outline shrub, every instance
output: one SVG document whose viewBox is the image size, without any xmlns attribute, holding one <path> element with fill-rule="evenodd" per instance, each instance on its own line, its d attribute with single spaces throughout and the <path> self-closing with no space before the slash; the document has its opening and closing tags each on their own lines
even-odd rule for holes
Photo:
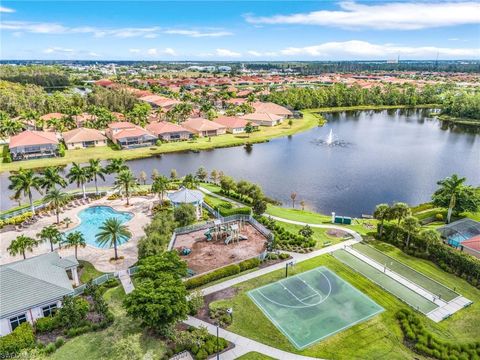
<svg viewBox="0 0 480 360">
<path fill-rule="evenodd" d="M 64 157 L 65 155 L 65 146 L 64 144 L 60 142 L 58 146 L 58 154 L 60 157 Z"/>
<path fill-rule="evenodd" d="M 26 213 L 9 218 L 6 219 L 2 221 L 2 227 L 6 225 L 17 225 L 22 223 L 33 216 L 33 213 L 31 212 L 24 212 Z"/>
<path fill-rule="evenodd" d="M 443 221 L 444 219 L 444 217 L 442 213 L 437 213 L 435 216 L 435 220 L 439 221 Z"/>
<path fill-rule="evenodd" d="M 58 337 L 55 342 L 55 345 L 57 349 L 64 345 L 65 341 L 64 338 L 60 337 Z"/>
<path fill-rule="evenodd" d="M 25 322 L 16 327 L 15 330 L 11 333 L 0 338 L 0 354 L 17 354 L 24 349 L 32 347 L 35 343 L 35 338 L 33 328 L 29 322 Z"/>
<path fill-rule="evenodd" d="M 257 258 L 253 258 L 241 262 L 240 264 L 239 262 L 240 271 L 244 271 L 258 267 L 260 264 L 260 260 Z"/>
<path fill-rule="evenodd" d="M 67 331 L 66 336 L 70 338 L 78 336 L 88 332 L 92 330 L 92 326 L 90 325 L 85 325 L 83 326 L 71 328 Z"/>
<path fill-rule="evenodd" d="M 55 352 L 56 351 L 56 347 L 55 343 L 50 343 L 44 348 L 43 352 L 46 354 L 51 354 Z"/>
<path fill-rule="evenodd" d="M 55 316 L 48 316 L 36 320 L 35 324 L 35 328 L 36 332 L 41 333 L 49 332 L 59 327 L 59 322 L 57 317 Z"/>
<path fill-rule="evenodd" d="M 195 207 L 191 204 L 181 204 L 177 206 L 176 206 L 174 210 L 174 217 L 175 221 L 180 225 L 178 226 L 186 226 L 192 224 L 196 219 L 196 211 Z"/>
<path fill-rule="evenodd" d="M 229 216 L 237 214 L 251 215 L 251 210 L 249 207 L 229 208 L 221 207 L 217 207 L 217 211 L 223 216 Z"/>
<path fill-rule="evenodd" d="M 213 281 L 220 279 L 240 273 L 240 265 L 233 264 L 218 269 L 200 276 L 194 277 L 189 279 L 185 281 L 185 285 L 187 289 L 191 289 L 199 287 Z"/>
<path fill-rule="evenodd" d="M 203 360 L 207 359 L 209 354 L 208 353 L 205 348 L 201 348 L 195 355 L 195 359 L 198 360 Z"/>
<path fill-rule="evenodd" d="M 86 317 L 90 307 L 88 302 L 84 299 L 79 297 L 74 298 L 69 296 L 63 297 L 62 305 L 57 314 L 59 318 L 60 323 L 64 326 L 68 328 L 74 328 L 79 326 Z"/>
<path fill-rule="evenodd" d="M 3 148 L 2 156 L 3 158 L 3 163 L 8 163 L 12 162 L 11 153 L 10 155 L 9 147 L 8 145 L 4 145 Z"/>
<path fill-rule="evenodd" d="M 189 314 L 192 316 L 196 315 L 198 311 L 204 304 L 204 299 L 202 293 L 198 291 L 195 291 L 190 294 L 188 302 Z"/>
</svg>

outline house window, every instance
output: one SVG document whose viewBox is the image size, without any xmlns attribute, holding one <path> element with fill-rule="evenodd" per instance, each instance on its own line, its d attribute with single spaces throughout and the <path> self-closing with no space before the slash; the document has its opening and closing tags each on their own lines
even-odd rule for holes
<svg viewBox="0 0 480 360">
<path fill-rule="evenodd" d="M 12 331 L 21 324 L 27 321 L 26 316 L 26 314 L 23 314 L 16 317 L 10 318 L 10 323 Z"/>
<path fill-rule="evenodd" d="M 50 305 L 49 305 L 42 308 L 43 314 L 44 317 L 51 316 L 53 316 L 55 313 L 57 309 L 57 304 L 55 303 Z"/>
</svg>

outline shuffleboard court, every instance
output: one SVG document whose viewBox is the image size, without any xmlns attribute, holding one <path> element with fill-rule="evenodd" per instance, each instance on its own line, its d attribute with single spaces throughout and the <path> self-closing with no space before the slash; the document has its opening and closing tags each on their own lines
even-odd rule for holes
<svg viewBox="0 0 480 360">
<path fill-rule="evenodd" d="M 325 267 L 319 267 L 312 270 L 249 291 L 248 295 L 267 317 L 289 340 L 299 351 L 325 338 L 366 320 L 385 310 L 358 290 Z"/>
<path fill-rule="evenodd" d="M 449 288 L 404 264 L 389 256 L 368 245 L 359 243 L 352 246 L 353 248 L 377 262 L 384 265 L 391 270 L 413 282 L 424 289 L 437 296 L 440 296 L 442 300 L 450 301 L 460 296 L 456 292 Z"/>
<path fill-rule="evenodd" d="M 338 250 L 333 252 L 333 256 L 345 264 L 380 286 L 415 309 L 425 314 L 437 308 L 438 306 L 424 297 L 407 287 L 353 255 L 344 250 Z"/>
</svg>

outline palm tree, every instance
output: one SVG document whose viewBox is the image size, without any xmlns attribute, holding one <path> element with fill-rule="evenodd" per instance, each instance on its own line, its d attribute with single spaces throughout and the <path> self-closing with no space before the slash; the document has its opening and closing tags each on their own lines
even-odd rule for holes
<svg viewBox="0 0 480 360">
<path fill-rule="evenodd" d="M 198 185 L 198 181 L 196 177 L 192 174 L 186 174 L 182 182 L 182 186 L 192 189 L 197 187 L 196 186 Z"/>
<path fill-rule="evenodd" d="M 390 206 L 387 204 L 380 204 L 378 205 L 377 205 L 373 215 L 374 218 L 380 221 L 379 234 L 381 237 L 383 234 L 384 221 L 389 219 L 390 215 L 391 215 Z"/>
<path fill-rule="evenodd" d="M 411 210 L 407 203 L 397 202 L 391 207 L 390 212 L 392 219 L 397 219 L 398 221 L 397 225 L 400 225 L 400 222 L 405 218 L 411 214 Z"/>
<path fill-rule="evenodd" d="M 139 177 L 139 181 L 143 182 L 143 185 L 146 185 L 147 176 L 146 172 L 142 170 L 141 172 L 140 170 Z"/>
<path fill-rule="evenodd" d="M 8 188 L 15 191 L 14 196 L 15 198 L 19 198 L 22 193 L 29 199 L 32 214 L 35 214 L 35 208 L 33 203 L 32 190 L 33 189 L 37 190 L 41 195 L 41 178 L 32 171 L 34 170 L 24 170 L 20 168 L 18 172 L 13 174 L 8 177 L 11 183 Z"/>
<path fill-rule="evenodd" d="M 65 242 L 65 246 L 68 247 L 74 247 L 75 251 L 75 258 L 79 258 L 77 256 L 77 250 L 79 246 L 84 248 L 86 246 L 86 242 L 84 237 L 82 233 L 79 231 L 75 231 L 70 233 L 66 236 Z"/>
<path fill-rule="evenodd" d="M 105 174 L 105 169 L 101 166 L 100 159 L 90 159 L 89 162 L 89 166 L 87 167 L 87 171 L 88 171 L 91 178 L 93 177 L 95 185 L 96 193 L 96 195 L 98 195 L 98 191 L 97 178 L 98 177 L 104 181 L 105 181 L 104 172 Z"/>
<path fill-rule="evenodd" d="M 67 229 L 69 226 L 72 222 L 72 221 L 69 217 L 65 217 L 64 220 L 64 222 Z"/>
<path fill-rule="evenodd" d="M 84 200 L 86 197 L 86 193 L 85 184 L 91 179 L 90 174 L 87 167 L 82 167 L 78 164 L 74 162 L 73 162 L 72 166 L 70 169 L 69 174 L 68 172 L 67 177 L 70 183 L 76 182 L 77 186 L 81 186 L 82 188 L 83 196 Z"/>
<path fill-rule="evenodd" d="M 412 235 L 417 234 L 420 228 L 420 224 L 417 218 L 412 216 L 407 216 L 404 220 L 402 224 L 402 229 L 406 232 L 407 236 L 406 243 L 406 248 L 410 247 L 409 246 L 410 240 Z"/>
<path fill-rule="evenodd" d="M 162 203 L 163 203 L 164 194 L 165 192 L 168 188 L 169 181 L 167 177 L 166 177 L 162 175 L 156 177 L 152 185 L 152 192 L 159 195 L 160 198 Z"/>
<path fill-rule="evenodd" d="M 62 187 L 66 187 L 67 183 L 63 177 L 59 174 L 59 167 L 55 167 L 51 166 L 53 167 L 48 167 L 42 172 L 41 187 L 47 191 L 48 191 L 52 188 L 53 188 L 57 185 L 61 186 Z"/>
<path fill-rule="evenodd" d="M 126 201 L 127 199 L 126 205 L 129 205 L 129 201 L 130 191 L 138 186 L 137 183 L 136 179 L 132 172 L 128 169 L 125 169 L 120 172 L 116 178 L 114 183 L 115 189 L 119 190 L 120 191 L 124 191 L 126 196 Z"/>
<path fill-rule="evenodd" d="M 0 137 L 2 138 L 6 138 L 14 135 L 22 131 L 23 130 L 23 126 L 21 122 L 15 119 L 11 119 L 6 112 L 2 111 L 0 111 Z"/>
<path fill-rule="evenodd" d="M 305 204 L 306 204 L 304 200 L 302 200 L 301 199 L 300 204 L 302 208 L 302 210 L 303 212 L 305 208 Z"/>
<path fill-rule="evenodd" d="M 110 247 L 114 247 L 115 256 L 115 260 L 118 260 L 117 246 L 127 241 L 132 235 L 127 226 L 122 224 L 118 219 L 114 218 L 110 218 L 105 220 L 103 224 L 99 228 L 100 232 L 96 234 L 96 241 L 99 245 L 103 246 L 108 244 Z"/>
<path fill-rule="evenodd" d="M 34 239 L 26 236 L 25 235 L 21 235 L 11 242 L 7 249 L 7 250 L 11 256 L 15 256 L 19 254 L 22 254 L 24 259 L 26 259 L 26 251 L 33 251 L 33 247 L 34 247 L 38 246 L 38 242 Z"/>
<path fill-rule="evenodd" d="M 67 204 L 70 200 L 71 198 L 69 194 L 56 188 L 53 188 L 46 194 L 44 198 L 44 202 L 49 203 L 53 205 L 55 209 L 57 219 L 57 223 L 58 225 L 60 221 L 59 218 L 60 212 L 60 208 Z"/>
<path fill-rule="evenodd" d="M 426 253 L 429 253 L 429 246 L 440 242 L 440 236 L 439 232 L 433 229 L 428 229 L 420 232 L 419 237 L 424 241 L 426 248 Z"/>
<path fill-rule="evenodd" d="M 295 202 L 297 195 L 297 193 L 293 192 L 292 192 L 290 196 L 290 197 L 292 201 L 292 207 L 295 208 Z"/>
<path fill-rule="evenodd" d="M 128 169 L 128 167 L 125 163 L 125 161 L 121 158 L 114 158 L 116 159 L 111 159 L 109 164 L 107 165 L 105 169 L 108 174 L 112 174 L 117 173 L 117 174 L 123 170 Z"/>
<path fill-rule="evenodd" d="M 440 196 L 438 195 L 448 196 L 450 200 L 449 203 L 447 215 L 447 223 L 450 223 L 453 210 L 455 208 L 457 197 L 464 185 L 463 185 L 467 178 L 460 178 L 457 174 L 453 174 L 453 175 L 437 182 L 440 187 L 435 193 L 434 195 Z"/>
<path fill-rule="evenodd" d="M 42 229 L 37 235 L 38 240 L 43 243 L 48 241 L 50 244 L 51 250 L 53 253 L 53 245 L 61 242 L 62 238 L 62 234 L 56 227 L 52 226 L 47 226 Z"/>
</svg>

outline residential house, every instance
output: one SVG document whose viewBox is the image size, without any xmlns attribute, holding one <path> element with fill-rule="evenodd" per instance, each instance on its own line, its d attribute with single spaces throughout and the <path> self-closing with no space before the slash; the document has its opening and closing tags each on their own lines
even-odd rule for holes
<svg viewBox="0 0 480 360">
<path fill-rule="evenodd" d="M 230 116 L 222 116 L 214 120 L 215 122 L 220 124 L 226 127 L 227 132 L 234 134 L 243 133 L 245 132 L 245 128 L 248 123 L 251 123 L 252 126 L 257 127 L 259 126 L 257 124 L 239 117 Z"/>
<path fill-rule="evenodd" d="M 174 105 L 178 104 L 181 102 L 178 100 L 169 98 L 157 95 L 148 95 L 146 96 L 140 97 L 139 100 L 149 103 L 153 108 L 160 108 L 164 111 L 166 112 L 171 109 Z"/>
<path fill-rule="evenodd" d="M 146 130 L 158 137 L 160 139 L 165 141 L 169 141 L 186 140 L 191 138 L 192 132 L 179 125 L 169 122 L 162 121 L 164 122 L 153 122 L 147 125 Z"/>
<path fill-rule="evenodd" d="M 59 142 L 55 133 L 51 132 L 38 131 L 26 130 L 10 138 L 9 149 L 12 159 L 13 160 L 19 160 L 43 157 L 53 157 L 57 155 L 58 151 Z"/>
<path fill-rule="evenodd" d="M 155 144 L 157 137 L 141 127 L 128 122 L 115 122 L 109 124 L 106 132 L 106 136 L 110 139 L 116 144 L 125 149 L 130 148 L 149 146 Z"/>
<path fill-rule="evenodd" d="M 64 296 L 72 295 L 74 290 L 72 284 L 79 286 L 77 268 L 79 264 L 74 256 L 61 258 L 56 251 L 0 266 L 0 336 L 7 335 L 22 323 L 27 321 L 31 323 L 40 318 L 53 314 L 60 306 Z"/>
<path fill-rule="evenodd" d="M 293 117 L 293 112 L 288 109 L 284 107 L 271 102 L 256 102 L 252 103 L 252 105 L 255 110 L 255 112 L 264 113 L 269 113 L 277 115 L 282 117 L 283 118 L 288 118 Z"/>
<path fill-rule="evenodd" d="M 72 118 L 74 121 L 77 127 L 82 127 L 86 125 L 89 122 L 93 123 L 96 122 L 97 118 L 97 116 L 92 114 L 87 113 L 83 113 L 78 115 L 73 115 Z"/>
<path fill-rule="evenodd" d="M 103 146 L 107 146 L 107 139 L 105 135 L 100 131 L 95 129 L 85 128 L 78 128 L 70 131 L 64 132 L 62 135 L 64 141 L 67 149 L 73 149 Z"/>
<path fill-rule="evenodd" d="M 259 125 L 266 126 L 275 126 L 281 123 L 282 123 L 284 118 L 281 116 L 270 113 L 258 112 L 253 112 L 255 113 L 246 114 L 240 117 L 242 118 L 242 119 L 253 122 Z"/>
<path fill-rule="evenodd" d="M 203 118 L 198 117 L 196 118 L 190 118 L 181 124 L 185 128 L 196 134 L 200 137 L 205 137 L 216 136 L 221 135 L 226 133 L 226 127 L 220 124 Z"/>
</svg>

